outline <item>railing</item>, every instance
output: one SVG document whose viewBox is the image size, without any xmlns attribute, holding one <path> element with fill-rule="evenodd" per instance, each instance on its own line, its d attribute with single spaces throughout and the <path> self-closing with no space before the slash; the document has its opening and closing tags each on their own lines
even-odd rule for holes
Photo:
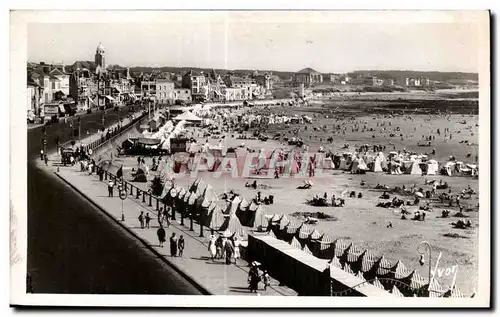
<svg viewBox="0 0 500 317">
<path fill-rule="evenodd" d="M 134 119 L 128 123 L 119 127 L 116 127 L 113 131 L 106 135 L 102 135 L 100 139 L 94 141 L 84 146 L 84 150 L 87 151 L 90 149 L 93 151 L 97 149 L 103 145 L 105 143 L 113 139 L 129 128 L 134 125 L 145 117 L 147 116 L 147 112 L 143 112 L 140 116 Z"/>
<path fill-rule="evenodd" d="M 96 166 L 94 171 L 100 174 L 100 180 L 113 180 L 118 184 L 122 184 L 123 188 L 127 195 L 136 199 L 149 207 L 153 207 L 158 212 L 162 207 L 164 211 L 167 211 L 167 207 L 169 207 L 171 211 L 171 219 L 176 221 L 176 211 L 178 211 L 181 217 L 181 225 L 184 225 L 185 218 L 188 218 L 190 222 L 190 231 L 194 231 L 193 224 L 196 217 L 200 226 L 200 232 L 199 236 L 203 238 L 204 226 L 204 219 L 202 219 L 202 215 L 194 212 L 189 204 L 181 206 L 176 206 L 174 198 L 171 204 L 167 205 L 166 201 L 162 198 L 154 195 L 148 191 L 143 190 L 129 182 L 122 179 L 118 181 L 117 176 Z M 92 142 L 84 147 L 85 151 L 92 149 L 93 151 L 99 148 L 107 142 L 112 140 L 121 134 L 148 115 L 148 111 L 144 111 L 141 115 L 125 125 L 115 129 L 107 137 L 103 136 L 98 140 Z M 212 233 L 219 228 L 209 228 Z"/>
<path fill-rule="evenodd" d="M 194 231 L 193 225 L 195 221 L 200 225 L 200 230 L 199 237 L 204 237 L 204 220 L 202 217 L 201 212 L 193 212 L 192 206 L 188 204 L 181 204 L 181 206 L 176 205 L 176 199 L 174 199 L 168 203 L 164 198 L 153 195 L 150 191 L 143 190 L 131 183 L 122 179 L 118 179 L 116 175 L 110 172 L 103 170 L 102 168 L 96 167 L 96 173 L 102 173 L 99 180 L 111 180 L 118 184 L 123 185 L 122 190 L 127 193 L 127 197 L 132 198 L 148 207 L 152 207 L 155 211 L 159 211 L 161 208 L 165 213 L 170 209 L 171 213 L 170 215 L 172 221 L 176 221 L 176 212 L 178 212 L 181 218 L 181 225 L 184 225 L 184 221 L 187 217 L 189 221 L 189 231 Z M 212 228 L 208 227 L 212 234 L 219 229 L 217 228 Z"/>
</svg>

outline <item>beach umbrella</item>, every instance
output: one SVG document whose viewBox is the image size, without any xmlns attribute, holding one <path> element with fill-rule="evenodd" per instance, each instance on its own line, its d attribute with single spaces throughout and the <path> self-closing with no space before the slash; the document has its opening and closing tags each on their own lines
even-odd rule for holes
<svg viewBox="0 0 500 317">
<path fill-rule="evenodd" d="M 424 197 L 424 194 L 421 192 L 417 192 L 416 191 L 415 196 L 422 198 Z"/>
</svg>

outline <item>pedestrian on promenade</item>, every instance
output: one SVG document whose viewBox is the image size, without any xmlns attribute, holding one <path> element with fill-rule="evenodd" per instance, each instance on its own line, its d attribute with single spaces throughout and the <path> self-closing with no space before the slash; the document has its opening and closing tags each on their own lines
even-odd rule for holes
<svg viewBox="0 0 500 317">
<path fill-rule="evenodd" d="M 214 261 L 215 257 L 216 259 L 217 253 L 216 244 L 216 240 L 215 236 L 212 235 L 210 238 L 210 239 L 208 247 L 208 251 L 210 252 L 211 260 Z"/>
<path fill-rule="evenodd" d="M 166 207 L 169 209 L 164 210 L 163 213 L 163 222 L 166 222 L 166 224 L 167 227 L 168 229 L 171 223 L 170 222 L 170 214 L 169 210 L 171 210 L 171 207 Z"/>
<path fill-rule="evenodd" d="M 142 210 L 138 218 L 138 221 L 139 219 L 141 229 L 144 229 L 144 214 Z"/>
<path fill-rule="evenodd" d="M 151 216 L 150 218 L 149 213 L 146 213 L 145 220 L 145 224 L 146 228 L 150 229 L 148 228 L 150 228 L 150 224 Z"/>
<path fill-rule="evenodd" d="M 97 171 L 99 178 L 100 179 L 98 180 L 103 181 L 103 179 L 104 171 L 102 169 L 98 169 L 98 173 Z"/>
<path fill-rule="evenodd" d="M 250 292 L 254 293 L 253 292 L 257 293 L 258 288 L 258 284 L 260 280 L 260 278 L 256 262 L 254 262 L 256 261 L 252 262 L 252 266 L 249 271 L 248 279 L 250 291 Z"/>
<path fill-rule="evenodd" d="M 157 220 L 160 227 L 164 226 L 163 225 L 163 216 L 164 210 L 163 212 L 163 207 L 160 207 L 159 212 L 158 210 Z"/>
<path fill-rule="evenodd" d="M 266 291 L 268 286 L 270 286 L 270 284 L 271 280 L 269 275 L 267 271 L 268 270 L 264 270 L 263 274 L 262 275 L 262 279 L 264 286 L 264 291 Z"/>
<path fill-rule="evenodd" d="M 159 229 L 157 230 L 157 234 L 159 242 L 159 246 L 162 247 L 163 247 L 166 240 L 166 233 L 164 228 L 160 225 Z"/>
<path fill-rule="evenodd" d="M 177 241 L 178 243 L 177 238 L 175 233 L 172 233 L 172 235 L 170 239 L 170 252 L 172 257 L 176 257 L 177 255 L 177 246 L 178 248 Z"/>
<path fill-rule="evenodd" d="M 226 239 L 224 247 L 225 259 L 226 265 L 232 264 L 231 260 L 233 255 L 234 247 L 232 242 L 230 239 Z"/>
<path fill-rule="evenodd" d="M 141 160 L 140 156 L 138 156 L 137 159 L 138 166 L 140 166 Z"/>
<path fill-rule="evenodd" d="M 45 153 L 44 156 L 45 165 L 48 166 L 48 157 Z"/>
<path fill-rule="evenodd" d="M 180 234 L 180 237 L 178 241 L 179 256 L 182 257 L 183 255 L 183 251 L 185 247 L 185 241 L 182 234 L 181 236 Z"/>
<path fill-rule="evenodd" d="M 240 247 L 241 243 L 236 235 L 234 238 L 234 255 L 235 263 L 236 265 L 237 261 L 240 257 Z"/>
<path fill-rule="evenodd" d="M 43 162 L 44 158 L 44 152 L 42 148 L 40 151 L 40 158 Z"/>
<path fill-rule="evenodd" d="M 108 197 L 113 197 L 113 189 L 115 184 L 114 183 L 112 180 L 109 180 L 108 185 Z"/>
</svg>

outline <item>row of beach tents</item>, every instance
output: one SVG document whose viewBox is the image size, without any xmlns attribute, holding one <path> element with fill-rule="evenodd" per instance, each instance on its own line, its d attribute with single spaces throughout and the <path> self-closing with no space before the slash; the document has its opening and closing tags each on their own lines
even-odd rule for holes
<svg viewBox="0 0 500 317">
<path fill-rule="evenodd" d="M 393 264 L 383 256 L 376 257 L 368 250 L 364 250 L 353 243 L 342 238 L 334 239 L 303 223 L 297 224 L 287 219 L 286 215 L 274 215 L 269 222 L 268 234 L 280 240 L 287 242 L 292 246 L 316 257 L 322 259 L 332 267 L 332 266 L 354 275 L 360 279 L 400 297 L 446 297 L 461 298 L 465 297 L 456 285 L 447 289 L 441 286 L 437 280 L 433 280 L 429 287 L 429 281 L 421 276 L 416 270 L 409 270 L 400 260 Z"/>
</svg>

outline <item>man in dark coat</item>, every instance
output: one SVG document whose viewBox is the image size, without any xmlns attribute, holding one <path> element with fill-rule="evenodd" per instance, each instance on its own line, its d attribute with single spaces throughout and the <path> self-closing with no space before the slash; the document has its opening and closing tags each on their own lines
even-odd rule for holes
<svg viewBox="0 0 500 317">
<path fill-rule="evenodd" d="M 181 236 L 180 234 L 180 237 L 178 241 L 179 256 L 182 257 L 183 255 L 183 251 L 185 247 L 185 241 L 182 234 Z"/>
<path fill-rule="evenodd" d="M 164 228 L 160 225 L 159 229 L 157 230 L 157 234 L 159 242 L 159 246 L 162 247 L 163 247 L 164 243 L 166 240 L 166 233 Z"/>
<path fill-rule="evenodd" d="M 175 233 L 172 233 L 172 235 L 170 239 L 170 248 L 171 256 L 173 257 L 177 256 L 177 238 Z"/>
</svg>

